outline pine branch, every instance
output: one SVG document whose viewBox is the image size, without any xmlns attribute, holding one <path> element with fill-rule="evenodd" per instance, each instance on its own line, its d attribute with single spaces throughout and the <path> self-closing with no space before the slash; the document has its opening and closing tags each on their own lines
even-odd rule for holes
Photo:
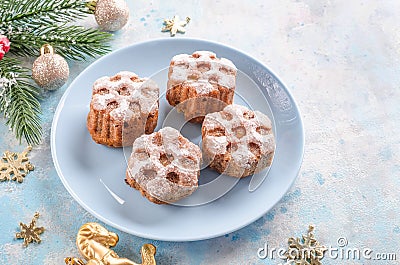
<svg viewBox="0 0 400 265">
<path fill-rule="evenodd" d="M 9 26 L 13 28 L 29 26 L 29 27 L 41 24 L 66 23 L 82 17 L 91 12 L 87 6 L 87 2 L 83 0 L 49 0 L 45 1 L 41 0 L 16 0 L 12 1 L 8 0 L 3 0 L 0 4 L 0 10 L 4 10 L 4 11 L 0 18 L 3 24 L 0 27 Z"/>
<path fill-rule="evenodd" d="M 0 0 L 0 35 L 5 35 L 11 42 L 10 52 L 18 56 L 38 56 L 40 48 L 45 44 L 50 44 L 55 48 L 55 52 L 67 59 L 78 60 L 84 60 L 87 56 L 96 57 L 111 51 L 108 43 L 113 35 L 94 29 L 87 29 L 69 24 L 83 17 L 92 12 L 89 5 L 89 0 Z M 15 133 L 18 140 L 25 138 L 29 144 L 40 144 L 42 132 L 40 121 L 40 114 L 39 89 L 32 85 L 29 69 L 22 67 L 20 60 L 4 57 L 0 62 L 0 111 L 7 119 L 7 124 Z"/>
<path fill-rule="evenodd" d="M 28 69 L 20 66 L 22 63 L 17 59 L 5 57 L 0 62 L 0 111 L 3 113 L 7 120 L 6 124 L 13 130 L 18 140 L 25 138 L 28 144 L 39 144 L 41 140 L 42 135 L 40 115 L 41 114 L 39 89 L 32 85 L 29 81 L 30 78 Z"/>
<path fill-rule="evenodd" d="M 0 34 L 6 35 L 12 43 L 11 50 L 12 53 L 19 56 L 39 56 L 39 51 L 41 46 L 47 43 L 53 46 L 58 54 L 68 59 L 77 60 L 84 60 L 86 56 L 95 57 L 106 54 L 111 50 L 107 43 L 111 40 L 112 35 L 95 29 L 86 29 L 76 26 L 67 26 L 66 23 L 85 16 L 92 11 L 87 7 L 88 2 L 83 0 L 28 0 L 24 1 L 18 0 L 12 1 L 8 0 L 4 0 L 0 5 L 0 10 L 5 10 L 0 17 Z"/>
<path fill-rule="evenodd" d="M 45 26 L 28 31 L 13 34 L 10 40 L 12 44 L 11 52 L 20 56 L 38 56 L 40 47 L 46 43 L 52 45 L 55 49 L 56 52 L 65 58 L 75 60 L 84 60 L 86 56 L 95 57 L 106 54 L 111 50 L 107 42 L 111 40 L 112 34 L 93 29 L 86 29 L 79 26 L 54 25 L 52 26 Z"/>
</svg>

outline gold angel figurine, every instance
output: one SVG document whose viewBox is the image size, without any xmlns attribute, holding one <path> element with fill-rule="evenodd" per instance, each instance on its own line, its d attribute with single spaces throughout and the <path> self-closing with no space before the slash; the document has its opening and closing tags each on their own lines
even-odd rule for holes
<svg viewBox="0 0 400 265">
<path fill-rule="evenodd" d="M 79 230 L 76 241 L 77 246 L 80 253 L 88 262 L 86 263 L 79 259 L 69 257 L 64 260 L 67 265 L 156 265 L 155 257 L 156 249 L 152 244 L 144 244 L 141 249 L 142 263 L 140 264 L 134 262 L 126 258 L 121 258 L 110 248 L 115 246 L 119 241 L 118 235 L 105 229 L 104 227 L 97 223 L 85 223 Z"/>
</svg>

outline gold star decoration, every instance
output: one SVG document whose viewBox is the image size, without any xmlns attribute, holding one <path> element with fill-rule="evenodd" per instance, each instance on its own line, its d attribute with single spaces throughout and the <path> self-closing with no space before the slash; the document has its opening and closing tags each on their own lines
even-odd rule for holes
<svg viewBox="0 0 400 265">
<path fill-rule="evenodd" d="M 161 31 L 164 32 L 170 31 L 170 35 L 173 36 L 175 36 L 177 32 L 184 33 L 186 31 L 184 27 L 189 23 L 190 19 L 189 17 L 186 17 L 186 20 L 182 21 L 180 20 L 179 16 L 175 15 L 172 19 L 164 19 L 164 26 Z"/>
<path fill-rule="evenodd" d="M 29 161 L 27 154 L 31 151 L 32 147 L 28 146 L 22 153 L 14 153 L 16 152 L 5 151 L 0 161 L 0 181 L 4 181 L 11 180 L 21 183 L 23 182 L 24 178 L 28 173 L 34 169 L 34 167 Z"/>
<path fill-rule="evenodd" d="M 310 225 L 308 231 L 307 235 L 303 235 L 301 239 L 292 237 L 288 239 L 288 243 L 289 247 L 285 254 L 286 258 L 286 263 L 284 264 L 291 265 L 322 265 L 321 261 L 324 257 L 324 253 L 327 249 L 327 247 L 320 244 L 316 239 L 313 233 L 314 229 L 314 226 Z"/>
<path fill-rule="evenodd" d="M 24 239 L 23 246 L 26 247 L 31 243 L 34 241 L 40 244 L 41 240 L 38 236 L 44 232 L 44 227 L 36 227 L 36 222 L 39 217 L 39 213 L 37 212 L 36 212 L 33 218 L 28 227 L 25 223 L 20 222 L 20 228 L 21 232 L 16 233 L 16 238 L 19 239 Z"/>
</svg>

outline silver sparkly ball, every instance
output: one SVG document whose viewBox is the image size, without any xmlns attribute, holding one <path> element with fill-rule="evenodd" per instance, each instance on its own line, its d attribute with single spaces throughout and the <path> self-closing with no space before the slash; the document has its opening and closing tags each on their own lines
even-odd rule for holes
<svg viewBox="0 0 400 265">
<path fill-rule="evenodd" d="M 97 0 L 95 11 L 95 18 L 100 28 L 105 31 L 116 31 L 120 29 L 125 26 L 128 20 L 129 16 L 129 8 L 124 0 Z"/>
<path fill-rule="evenodd" d="M 64 85 L 67 80 L 69 76 L 69 68 L 67 63 L 64 58 L 57 54 L 54 54 L 53 49 L 50 45 L 46 44 L 41 49 L 41 55 L 34 61 L 32 69 L 32 77 L 37 84 L 41 87 L 48 90 L 54 90 L 59 88 Z"/>
</svg>

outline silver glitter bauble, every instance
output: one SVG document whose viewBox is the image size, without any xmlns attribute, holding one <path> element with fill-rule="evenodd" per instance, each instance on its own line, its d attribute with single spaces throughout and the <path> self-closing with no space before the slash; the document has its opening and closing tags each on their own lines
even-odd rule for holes
<svg viewBox="0 0 400 265">
<path fill-rule="evenodd" d="M 41 49 L 41 56 L 36 59 L 33 64 L 32 71 L 32 77 L 37 84 L 41 87 L 48 90 L 54 90 L 59 88 L 64 85 L 68 78 L 69 74 L 69 68 L 67 63 L 64 58 L 59 55 L 54 53 L 52 46 L 45 44 Z"/>
<path fill-rule="evenodd" d="M 129 8 L 124 0 L 97 0 L 96 4 L 95 13 L 95 18 L 100 28 L 105 31 L 116 31 L 120 29 L 127 23 L 129 16 Z"/>
</svg>

